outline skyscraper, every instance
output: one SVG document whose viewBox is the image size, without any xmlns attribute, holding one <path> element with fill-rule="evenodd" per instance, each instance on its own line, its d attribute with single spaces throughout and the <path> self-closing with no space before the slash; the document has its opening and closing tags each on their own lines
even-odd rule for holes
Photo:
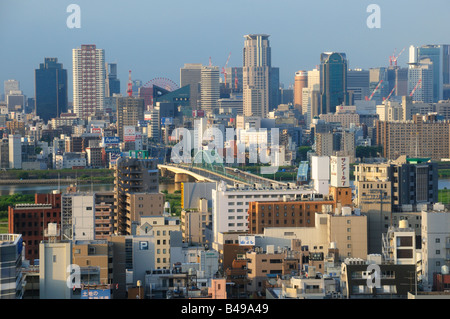
<svg viewBox="0 0 450 319">
<path fill-rule="evenodd" d="M 271 49 L 269 43 L 269 35 L 261 34 L 252 34 L 243 36 L 245 39 L 243 53 L 243 108 L 245 116 L 256 116 L 265 117 L 269 111 L 269 74 L 271 66 Z"/>
<path fill-rule="evenodd" d="M 334 113 L 336 110 L 336 106 L 343 104 L 348 105 L 347 78 L 347 61 L 345 53 L 329 52 L 321 53 L 320 78 L 320 84 L 321 106 L 318 114 Z"/>
<path fill-rule="evenodd" d="M 308 73 L 305 71 L 298 71 L 295 73 L 294 84 L 294 107 L 302 111 L 302 101 L 303 95 L 302 97 L 303 92 L 303 88 L 307 88 L 308 86 Z"/>
<path fill-rule="evenodd" d="M 115 63 L 107 63 L 105 67 L 106 67 L 106 85 L 105 90 L 106 88 L 105 96 L 108 97 L 112 97 L 114 93 L 115 94 L 120 94 L 120 81 L 117 77 L 117 64 Z"/>
<path fill-rule="evenodd" d="M 73 49 L 73 103 L 74 111 L 80 118 L 85 119 L 92 115 L 100 113 L 104 111 L 105 83 L 105 54 L 103 49 L 97 49 L 95 45 L 82 45 L 81 48 Z"/>
<path fill-rule="evenodd" d="M 193 111 L 194 110 L 198 109 L 198 103 L 200 99 L 200 90 L 201 74 L 202 64 L 185 64 L 183 68 L 180 69 L 180 87 L 183 87 L 189 84 L 190 88 L 190 105 Z"/>
<path fill-rule="evenodd" d="M 6 96 L 12 91 L 18 91 L 20 90 L 20 86 L 19 81 L 11 79 L 10 80 L 4 81 L 4 91 L 5 99 L 6 101 Z"/>
<path fill-rule="evenodd" d="M 68 89 L 67 70 L 63 68 L 62 63 L 58 63 L 58 58 L 45 58 L 43 63 L 40 64 L 39 69 L 35 69 L 35 107 L 36 115 L 40 117 L 45 122 L 53 118 L 59 117 L 61 113 L 67 112 L 68 104 Z"/>
<path fill-rule="evenodd" d="M 432 103 L 437 100 L 434 95 L 435 93 L 439 94 L 439 90 L 436 90 L 435 79 L 439 82 L 439 77 L 435 78 L 435 71 L 439 72 L 439 69 L 436 69 L 433 60 L 429 57 L 425 57 L 419 58 L 417 48 L 410 46 L 410 57 L 408 71 L 408 81 L 407 85 L 408 95 L 411 94 L 414 101 L 418 101 L 426 103 Z"/>
<path fill-rule="evenodd" d="M 201 109 L 206 112 L 213 113 L 217 109 L 218 105 L 218 100 L 220 97 L 220 72 L 218 66 L 203 66 L 201 70 L 201 80 L 200 84 L 201 96 Z"/>
<path fill-rule="evenodd" d="M 417 59 L 420 63 L 420 61 L 426 58 L 430 59 L 432 63 L 433 75 L 433 102 L 437 102 L 443 99 L 443 88 L 444 84 L 450 83 L 450 45 L 424 45 L 416 48 L 417 52 Z"/>
<path fill-rule="evenodd" d="M 353 100 L 364 100 L 365 97 L 369 95 L 369 71 L 360 69 L 351 69 L 353 70 L 348 70 L 347 75 L 347 88 L 349 92 L 352 90 Z"/>
</svg>

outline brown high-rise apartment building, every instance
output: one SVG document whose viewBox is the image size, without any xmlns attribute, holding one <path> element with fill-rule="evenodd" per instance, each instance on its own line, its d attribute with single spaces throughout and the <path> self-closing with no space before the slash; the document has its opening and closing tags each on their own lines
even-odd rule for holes
<svg viewBox="0 0 450 319">
<path fill-rule="evenodd" d="M 377 144 L 383 147 L 383 157 L 393 160 L 403 155 L 410 157 L 415 157 L 430 158 L 438 161 L 444 158 L 449 158 L 450 154 L 450 121 L 438 120 L 436 113 L 426 115 L 413 115 L 413 120 L 400 122 L 376 121 L 376 132 Z"/>
<path fill-rule="evenodd" d="M 103 49 L 97 49 L 95 45 L 82 45 L 81 48 L 73 49 L 73 105 L 74 111 L 78 116 L 79 118 L 86 119 L 90 116 L 104 112 L 105 82 L 105 54 Z"/>
<path fill-rule="evenodd" d="M 122 157 L 117 161 L 115 175 L 115 204 L 114 225 L 115 233 L 122 235 L 127 235 L 131 234 L 131 229 L 133 220 L 134 213 L 131 209 L 131 201 L 130 194 L 143 193 L 159 193 L 159 174 L 157 166 L 157 160 L 150 158 L 144 158 Z M 149 207 L 146 208 L 142 207 L 143 211 L 142 215 L 148 215 L 147 211 Z"/>
<path fill-rule="evenodd" d="M 294 107 L 301 111 L 302 111 L 303 90 L 304 88 L 308 88 L 308 75 L 307 71 L 299 71 L 295 73 L 294 90 Z"/>
</svg>

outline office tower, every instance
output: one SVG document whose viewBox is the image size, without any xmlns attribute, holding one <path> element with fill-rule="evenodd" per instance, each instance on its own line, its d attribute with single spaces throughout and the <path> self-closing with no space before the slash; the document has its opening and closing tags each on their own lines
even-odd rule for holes
<svg viewBox="0 0 450 319">
<path fill-rule="evenodd" d="M 161 140 L 161 124 L 160 107 L 158 106 L 154 106 L 151 110 L 146 113 L 149 119 L 148 132 L 148 138 L 154 142 L 159 143 Z"/>
<path fill-rule="evenodd" d="M 208 113 L 212 114 L 217 111 L 218 104 L 218 100 L 220 97 L 220 72 L 218 66 L 203 66 L 201 70 L 200 93 L 200 101 L 201 109 Z"/>
<path fill-rule="evenodd" d="M 120 81 L 117 77 L 117 64 L 115 63 L 107 63 L 105 67 L 106 67 L 106 75 L 105 82 L 106 80 L 105 91 L 105 97 L 111 97 L 115 94 L 120 94 Z"/>
<path fill-rule="evenodd" d="M 132 220 L 132 216 L 133 212 L 130 211 L 129 195 L 137 193 L 159 193 L 159 174 L 157 166 L 157 160 L 143 156 L 142 158 L 134 157 L 122 157 L 117 160 L 115 172 L 115 184 L 114 188 L 115 196 L 114 231 L 117 235 L 130 235 L 132 232 L 132 223 L 136 220 Z"/>
<path fill-rule="evenodd" d="M 4 89 L 5 101 L 7 95 L 10 94 L 10 91 L 18 91 L 20 90 L 20 86 L 19 81 L 13 79 L 9 79 L 11 80 L 4 81 Z"/>
<path fill-rule="evenodd" d="M 280 86 L 280 71 L 278 67 L 270 67 L 269 72 L 269 111 L 271 111 L 276 108 L 277 108 L 279 104 L 283 104 L 282 98 L 283 98 L 282 90 L 283 90 Z M 291 98 L 291 104 L 293 99 Z M 287 104 L 289 103 L 284 103 Z"/>
<path fill-rule="evenodd" d="M 144 112 L 145 110 L 144 99 L 139 98 L 135 97 L 121 97 L 117 99 L 117 131 L 121 141 L 125 142 L 130 141 L 134 141 L 134 136 L 128 134 L 124 131 L 127 127 L 131 127 L 136 128 L 139 121 L 144 119 Z"/>
<path fill-rule="evenodd" d="M 390 100 L 393 96 L 404 96 L 409 95 L 407 88 L 408 84 L 408 68 L 403 68 L 395 66 L 390 66 L 387 70 L 387 77 L 389 84 L 388 92 L 391 94 Z"/>
<path fill-rule="evenodd" d="M 371 99 L 371 101 L 375 101 L 376 104 L 381 104 L 383 101 L 389 94 L 390 83 L 388 79 L 388 68 L 382 67 L 375 68 L 369 68 L 369 94 L 366 99 Z"/>
<path fill-rule="evenodd" d="M 366 96 L 369 96 L 369 71 L 360 69 L 350 69 L 347 73 L 347 89 L 349 92 L 352 91 L 353 100 L 364 100 Z"/>
<path fill-rule="evenodd" d="M 450 45 L 425 45 L 418 47 L 410 46 L 410 58 L 412 54 L 419 62 L 424 59 L 430 59 L 432 63 L 433 75 L 433 102 L 437 102 L 443 99 L 443 90 L 444 84 L 450 84 Z M 412 51 L 416 51 L 415 53 Z"/>
<path fill-rule="evenodd" d="M 231 92 L 236 93 L 242 93 L 243 87 L 243 68 L 241 67 L 228 67 L 225 69 L 225 73 L 227 78 L 227 85 L 230 89 L 231 87 Z"/>
<path fill-rule="evenodd" d="M 200 93 L 200 88 L 201 76 L 202 64 L 189 64 L 184 64 L 184 67 L 180 69 L 180 87 L 183 87 L 189 84 L 190 88 L 190 105 L 193 110 L 199 109 Z"/>
<path fill-rule="evenodd" d="M 414 101 L 426 103 L 432 103 L 436 100 L 434 94 L 435 94 L 434 83 L 434 68 L 432 60 L 429 58 L 424 58 L 415 63 L 410 64 L 408 71 L 408 91 L 412 96 Z"/>
<path fill-rule="evenodd" d="M 0 295 L 0 299 L 22 299 L 24 293 L 25 283 L 22 272 L 22 262 L 24 245 L 23 244 L 23 239 L 21 234 L 10 234 L 6 233 L 4 234 L 0 234 L 0 255 L 2 258 L 0 264 L 0 278 L 1 282 Z"/>
<path fill-rule="evenodd" d="M 62 113 L 66 113 L 68 108 L 68 87 L 67 70 L 63 68 L 62 63 L 58 63 L 58 58 L 45 58 L 43 63 L 40 64 L 39 69 L 35 69 L 35 110 L 36 116 L 39 116 L 46 124 L 50 119 L 59 117 Z"/>
<path fill-rule="evenodd" d="M 259 116 L 265 118 L 269 111 L 269 75 L 271 67 L 271 49 L 269 43 L 269 35 L 261 34 L 251 34 L 243 36 L 245 39 L 243 53 L 243 107 L 245 116 Z"/>
<path fill-rule="evenodd" d="M 336 111 L 336 107 L 343 104 L 348 105 L 349 99 L 347 89 L 347 61 L 345 53 L 329 52 L 321 53 L 320 78 L 320 86 L 321 104 L 319 114 L 333 113 Z"/>
<path fill-rule="evenodd" d="M 25 108 L 25 100 L 26 100 L 25 96 L 21 90 L 15 91 L 10 90 L 8 95 L 6 95 L 6 105 L 9 113 L 10 112 L 19 112 L 23 113 Z"/>
<path fill-rule="evenodd" d="M 294 84 L 294 107 L 301 111 L 303 115 L 304 114 L 306 113 L 302 111 L 303 96 L 303 89 L 308 87 L 308 73 L 305 71 L 298 71 L 295 73 Z"/>
<path fill-rule="evenodd" d="M 73 49 L 73 107 L 74 111 L 80 118 L 85 119 L 96 114 L 101 114 L 104 110 L 105 84 L 105 54 L 103 49 L 97 49 L 95 45 L 82 45 L 81 48 Z"/>
</svg>

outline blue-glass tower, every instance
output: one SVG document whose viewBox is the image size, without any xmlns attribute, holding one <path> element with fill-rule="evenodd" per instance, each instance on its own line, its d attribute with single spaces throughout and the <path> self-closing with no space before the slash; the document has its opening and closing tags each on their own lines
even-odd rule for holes
<svg viewBox="0 0 450 319">
<path fill-rule="evenodd" d="M 38 116 L 46 122 L 51 119 L 57 117 L 62 113 L 67 112 L 68 104 L 68 89 L 67 70 L 63 68 L 62 64 L 58 62 L 57 58 L 45 58 L 44 63 L 41 63 L 39 69 L 35 69 L 35 111 L 37 116 Z"/>
<path fill-rule="evenodd" d="M 329 52 L 321 53 L 320 78 L 320 84 L 321 104 L 318 114 L 335 113 L 336 107 L 342 104 L 348 105 L 347 78 L 347 61 L 345 53 Z"/>
</svg>

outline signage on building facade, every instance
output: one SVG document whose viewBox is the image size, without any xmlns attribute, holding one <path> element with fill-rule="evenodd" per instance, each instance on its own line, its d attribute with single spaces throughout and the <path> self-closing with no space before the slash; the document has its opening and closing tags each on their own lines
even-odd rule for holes
<svg viewBox="0 0 450 319">
<path fill-rule="evenodd" d="M 350 169 L 349 164 L 349 157 L 331 156 L 330 159 L 330 185 L 336 187 L 350 187 L 350 180 L 349 171 Z"/>
</svg>

